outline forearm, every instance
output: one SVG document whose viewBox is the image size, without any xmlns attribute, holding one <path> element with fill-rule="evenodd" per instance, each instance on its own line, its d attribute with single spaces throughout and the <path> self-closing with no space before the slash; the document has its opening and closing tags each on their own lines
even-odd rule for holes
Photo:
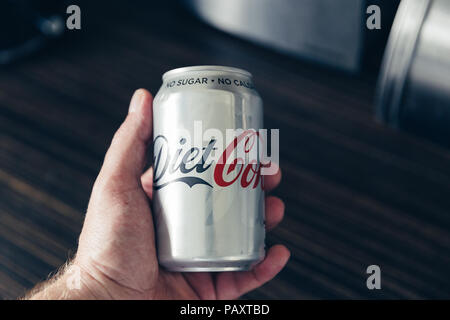
<svg viewBox="0 0 450 320">
<path fill-rule="evenodd" d="M 69 263 L 56 274 L 48 280 L 39 284 L 26 294 L 22 299 L 29 300 L 84 300 L 101 299 L 105 298 L 102 289 L 90 275 L 82 269 L 76 265 Z"/>
</svg>

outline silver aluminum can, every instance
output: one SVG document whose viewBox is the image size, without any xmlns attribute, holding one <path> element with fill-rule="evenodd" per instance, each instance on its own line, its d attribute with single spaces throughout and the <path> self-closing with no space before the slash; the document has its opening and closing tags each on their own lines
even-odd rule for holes
<svg viewBox="0 0 450 320">
<path fill-rule="evenodd" d="M 219 138 L 214 136 L 198 143 L 198 136 L 194 136 L 200 123 L 203 134 L 210 129 L 226 138 L 227 129 L 262 130 L 263 122 L 262 100 L 254 88 L 251 74 L 241 69 L 219 66 L 195 66 L 171 70 L 163 75 L 163 83 L 154 100 L 153 112 L 154 132 L 154 177 L 153 210 L 155 218 L 157 247 L 159 263 L 168 270 L 184 272 L 208 271 L 228 271 L 247 270 L 264 258 L 264 206 L 263 177 L 258 174 L 255 166 L 248 169 L 248 164 L 234 166 L 228 162 L 238 152 L 234 149 L 224 165 L 219 164 L 225 149 L 230 146 L 225 140 L 220 144 Z"/>
</svg>

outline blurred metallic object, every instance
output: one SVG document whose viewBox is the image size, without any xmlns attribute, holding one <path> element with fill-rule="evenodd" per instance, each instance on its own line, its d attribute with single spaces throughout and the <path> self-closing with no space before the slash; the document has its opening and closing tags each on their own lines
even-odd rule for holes
<svg viewBox="0 0 450 320">
<path fill-rule="evenodd" d="M 38 28 L 42 33 L 43 34 L 49 37 L 57 37 L 61 35 L 64 31 L 65 26 L 65 22 L 62 17 L 63 16 L 54 15 L 53 16 L 47 17 L 40 17 L 36 22 Z"/>
<path fill-rule="evenodd" d="M 378 119 L 394 127 L 427 137 L 444 144 L 450 146 L 450 0 L 403 0 L 397 13 L 386 50 L 378 85 L 377 100 L 377 115 Z"/>
<path fill-rule="evenodd" d="M 0 2 L 0 65 L 10 63 L 18 59 L 28 55 L 36 51 L 40 48 L 50 39 L 59 37 L 64 33 L 65 25 L 64 15 L 65 13 L 65 1 L 57 0 L 4 0 Z"/>
<path fill-rule="evenodd" d="M 282 51 L 344 69 L 350 71 L 357 71 L 360 66 L 364 38 L 365 18 L 365 0 L 225 0 L 184 0 L 194 12 L 204 20 L 217 28 L 260 43 L 270 46 Z"/>
</svg>

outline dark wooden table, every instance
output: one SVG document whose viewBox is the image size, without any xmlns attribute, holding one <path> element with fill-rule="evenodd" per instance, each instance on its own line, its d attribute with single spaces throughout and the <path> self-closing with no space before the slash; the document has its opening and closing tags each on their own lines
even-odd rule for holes
<svg viewBox="0 0 450 320">
<path fill-rule="evenodd" d="M 137 7 L 120 3 L 106 8 L 88 3 L 82 7 L 82 31 L 71 32 L 66 38 L 25 61 L 0 69 L 0 298 L 15 298 L 60 266 L 75 250 L 91 188 L 113 134 L 126 114 L 130 96 L 137 87 L 145 87 L 155 93 L 160 85 L 162 73 L 175 67 L 203 64 L 231 65 L 250 70 L 265 103 L 265 120 L 267 128 L 281 128 L 281 163 L 284 181 L 275 193 L 286 201 L 286 217 L 282 224 L 268 236 L 268 244 L 284 243 L 292 250 L 292 257 L 287 267 L 275 280 L 245 297 L 252 298 L 449 298 L 450 206 L 450 151 L 414 137 L 384 127 L 374 122 L 373 99 L 376 77 L 374 72 L 353 76 L 296 60 L 235 38 L 206 26 L 181 9 L 166 7 L 152 7 L 147 0 Z M 382 274 L 382 290 L 369 291 L 366 286 L 366 267 L 373 264 L 380 265 Z"/>
</svg>

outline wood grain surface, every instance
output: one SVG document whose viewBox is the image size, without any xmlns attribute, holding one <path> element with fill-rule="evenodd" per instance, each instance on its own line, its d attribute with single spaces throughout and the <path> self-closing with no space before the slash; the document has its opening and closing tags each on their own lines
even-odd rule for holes
<svg viewBox="0 0 450 320">
<path fill-rule="evenodd" d="M 155 6 L 149 1 L 110 4 L 108 8 L 90 2 L 82 6 L 82 31 L 70 32 L 65 38 L 26 60 L 0 69 L 0 298 L 14 299 L 53 272 L 75 252 L 91 188 L 113 134 L 125 117 L 130 97 L 136 88 L 144 87 L 155 93 L 160 86 L 162 73 L 172 68 L 189 65 L 210 64 L 237 66 L 251 71 L 265 104 L 265 123 L 267 128 L 280 128 L 282 183 L 274 193 L 286 202 L 286 218 L 268 237 L 268 244 L 285 243 L 293 253 L 287 268 L 270 283 L 249 294 L 244 298 L 284 299 L 351 298 L 450 298 L 449 256 L 450 248 L 450 151 L 421 139 L 382 126 L 374 120 L 373 99 L 377 72 L 368 72 L 354 76 L 297 60 L 233 37 L 205 25 L 174 4 Z M 366 267 L 373 264 L 380 265 L 382 273 L 382 290 L 368 290 L 366 286 Z"/>
</svg>

